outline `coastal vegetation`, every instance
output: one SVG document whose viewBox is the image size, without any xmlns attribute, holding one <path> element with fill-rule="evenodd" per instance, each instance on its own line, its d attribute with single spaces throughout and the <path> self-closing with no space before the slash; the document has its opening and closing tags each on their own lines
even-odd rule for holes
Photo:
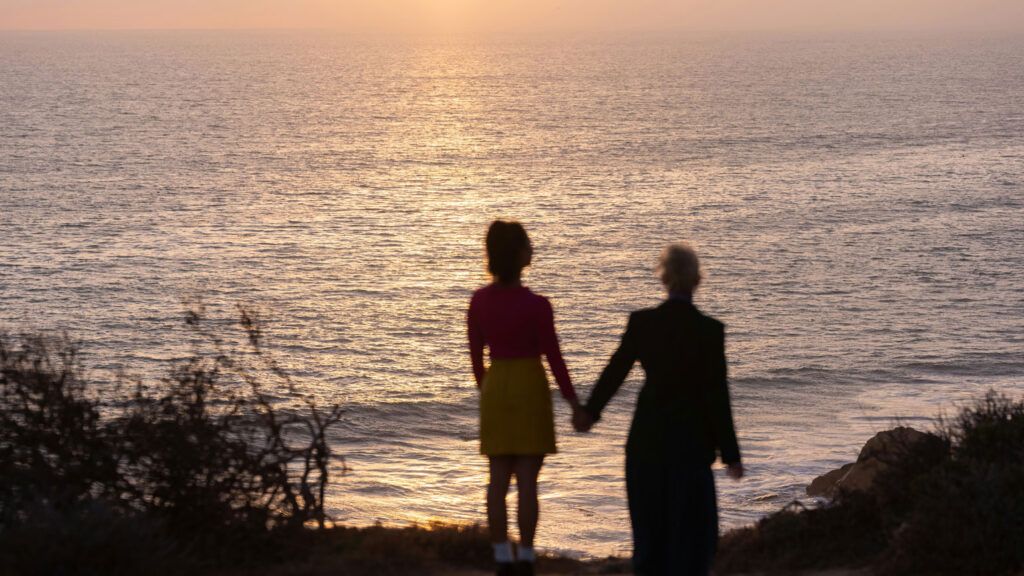
<svg viewBox="0 0 1024 576">
<path fill-rule="evenodd" d="M 717 571 L 722 574 L 754 572 L 782 573 L 839 567 L 863 567 L 880 576 L 913 575 L 961 575 L 1014 576 L 1024 573 L 1024 427 L 1024 400 L 1014 400 L 991 392 L 951 417 L 941 419 L 933 434 L 894 434 L 889 438 L 902 439 L 869 456 L 862 453 L 862 462 L 874 460 L 882 463 L 870 483 L 844 488 L 841 482 L 831 501 L 810 510 L 796 504 L 763 519 L 754 526 L 730 532 L 723 538 Z"/>
<path fill-rule="evenodd" d="M 446 573 L 489 569 L 492 560 L 485 530 L 479 526 L 345 527 L 333 525 L 325 510 L 326 487 L 345 470 L 343 458 L 332 451 L 327 433 L 344 416 L 342 406 L 321 407 L 303 395 L 265 349 L 259 315 L 240 308 L 233 335 L 224 336 L 200 307 L 187 313 L 184 320 L 199 342 L 190 358 L 174 362 L 162 381 L 102 384 L 87 378 L 77 344 L 65 337 L 0 335 L 0 574 L 379 574 Z M 881 576 L 901 574 L 976 574 L 1018 576 L 1024 561 L 1024 402 L 989 393 L 925 434 L 894 433 L 886 438 L 911 440 L 871 444 L 857 464 L 874 471 L 869 481 L 853 482 L 845 466 L 822 506 L 807 508 L 795 504 L 722 538 L 716 574 L 787 574 L 842 567 L 866 570 Z M 541 573 L 621 573 L 629 571 L 624 559 L 580 560 L 546 555 L 537 564 Z"/>
<path fill-rule="evenodd" d="M 302 534 L 308 525 L 325 527 L 324 495 L 333 470 L 344 468 L 327 441 L 327 432 L 342 416 L 341 406 L 322 408 L 300 395 L 285 372 L 264 352 L 259 314 L 240 308 L 234 338 L 224 338 L 197 306 L 184 317 L 197 342 L 192 357 L 173 363 L 167 376 L 159 383 L 125 382 L 105 386 L 86 378 L 77 344 L 66 338 L 0 335 L 0 570 L 14 574 L 52 574 L 179 573 L 200 568 L 235 565 L 274 554 L 289 535 Z"/>
</svg>

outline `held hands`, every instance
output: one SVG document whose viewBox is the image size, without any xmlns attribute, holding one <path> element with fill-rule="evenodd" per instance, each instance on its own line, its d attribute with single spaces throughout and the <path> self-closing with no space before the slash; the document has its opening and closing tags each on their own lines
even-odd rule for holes
<svg viewBox="0 0 1024 576">
<path fill-rule="evenodd" d="M 738 463 L 728 464 L 726 472 L 729 477 L 735 481 L 740 480 L 744 475 L 744 469 L 742 463 L 736 462 Z"/>
<path fill-rule="evenodd" d="M 573 403 L 573 408 L 572 423 L 574 428 L 577 432 L 584 433 L 589 432 L 594 423 L 593 419 L 588 412 L 581 407 L 578 403 Z"/>
</svg>

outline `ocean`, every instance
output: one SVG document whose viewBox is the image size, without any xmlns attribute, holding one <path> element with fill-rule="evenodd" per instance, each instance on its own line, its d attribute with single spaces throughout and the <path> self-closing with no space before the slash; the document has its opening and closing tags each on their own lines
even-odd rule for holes
<svg viewBox="0 0 1024 576">
<path fill-rule="evenodd" d="M 328 508 L 341 523 L 482 522 L 486 466 L 477 446 L 476 399 L 465 339 L 465 313 L 471 291 L 486 283 L 482 235 L 492 218 L 518 218 L 532 235 L 536 253 L 525 282 L 552 300 L 565 356 L 577 387 L 585 397 L 622 333 L 629 310 L 656 305 L 664 295 L 653 271 L 658 253 L 669 242 L 688 240 L 697 247 L 707 276 L 695 303 L 726 324 L 734 415 L 749 476 L 737 484 L 717 473 L 722 529 L 743 526 L 801 497 L 811 478 L 853 459 L 868 437 L 899 422 L 928 430 L 936 417 L 992 389 L 1020 398 L 1024 386 L 1024 37 L 693 35 L 616 36 L 378 37 L 319 32 L 196 32 L 0 32 L 0 329 L 64 331 L 82 341 L 91 376 L 107 381 L 120 371 L 152 381 L 189 350 L 181 320 L 184 301 L 201 298 L 216 315 L 243 303 L 263 309 L 271 351 L 307 394 L 348 408 L 330 440 L 352 469 L 331 484 Z M 623 443 L 642 374 L 637 366 L 591 435 L 572 433 L 567 406 L 555 398 L 560 452 L 548 459 L 541 477 L 539 547 L 584 555 L 627 554 L 631 548 L 623 482 Z"/>
</svg>

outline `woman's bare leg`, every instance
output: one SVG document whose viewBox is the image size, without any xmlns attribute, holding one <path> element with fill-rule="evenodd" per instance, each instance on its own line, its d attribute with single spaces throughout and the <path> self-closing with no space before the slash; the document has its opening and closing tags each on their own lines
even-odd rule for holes
<svg viewBox="0 0 1024 576">
<path fill-rule="evenodd" d="M 507 528 L 508 518 L 506 502 L 506 498 L 514 468 L 516 457 L 512 456 L 489 456 L 489 465 L 490 477 L 486 499 L 489 530 L 492 543 L 499 543 L 508 541 L 508 533 Z"/>
<path fill-rule="evenodd" d="M 538 456 L 516 456 L 514 463 L 514 470 L 517 480 L 518 502 L 518 512 L 517 517 L 521 541 L 521 545 L 529 548 L 533 547 L 534 540 L 539 517 L 538 487 L 538 476 L 544 460 L 544 455 Z"/>
</svg>

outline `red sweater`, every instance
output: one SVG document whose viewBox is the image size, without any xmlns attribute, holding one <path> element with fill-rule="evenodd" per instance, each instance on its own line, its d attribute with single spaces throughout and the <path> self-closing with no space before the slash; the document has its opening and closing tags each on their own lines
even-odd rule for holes
<svg viewBox="0 0 1024 576">
<path fill-rule="evenodd" d="M 492 284 L 475 291 L 471 300 L 467 316 L 468 332 L 472 363 L 477 385 L 481 385 L 485 373 L 483 351 L 485 344 L 489 349 L 491 358 L 517 358 L 546 356 L 552 372 L 564 398 L 571 400 L 577 398 L 565 363 L 562 357 L 554 325 L 553 309 L 546 297 L 535 294 L 524 286 L 503 286 Z"/>
</svg>

